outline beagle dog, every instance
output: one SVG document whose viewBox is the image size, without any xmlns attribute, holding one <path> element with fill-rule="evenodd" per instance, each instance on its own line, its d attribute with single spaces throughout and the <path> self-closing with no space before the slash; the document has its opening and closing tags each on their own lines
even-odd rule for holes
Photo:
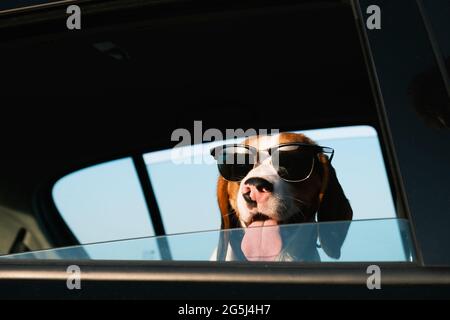
<svg viewBox="0 0 450 320">
<path fill-rule="evenodd" d="M 331 164 L 334 150 L 327 147 L 319 146 L 303 134 L 289 133 L 281 133 L 273 136 L 253 136 L 248 138 L 241 144 L 224 145 L 212 149 L 211 154 L 217 161 L 220 174 L 217 185 L 217 195 L 221 216 L 222 229 L 240 229 L 222 233 L 217 253 L 217 260 L 282 261 L 320 261 L 317 249 L 319 244 L 329 257 L 339 258 L 342 244 L 345 239 L 352 216 L 352 209 L 337 179 L 335 171 Z M 293 223 L 311 223 L 301 228 L 282 228 L 278 226 Z M 336 221 L 344 221 L 337 224 L 315 224 L 319 222 Z"/>
</svg>

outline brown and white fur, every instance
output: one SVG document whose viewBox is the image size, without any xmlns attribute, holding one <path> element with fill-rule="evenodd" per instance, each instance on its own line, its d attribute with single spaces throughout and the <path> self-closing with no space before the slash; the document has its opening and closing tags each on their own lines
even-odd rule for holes
<svg viewBox="0 0 450 320">
<path fill-rule="evenodd" d="M 274 220 L 280 225 L 292 223 L 317 222 L 352 220 L 352 209 L 337 179 L 335 171 L 324 154 L 318 154 L 311 176 L 303 182 L 287 182 L 280 178 L 271 163 L 271 159 L 267 151 L 271 147 L 284 143 L 297 142 L 315 144 L 312 140 L 302 134 L 288 133 L 281 133 L 274 136 L 253 136 L 245 140 L 244 144 L 252 146 L 260 152 L 260 160 L 241 182 L 228 181 L 219 176 L 217 187 L 217 196 L 221 214 L 222 224 L 222 229 L 247 228 L 253 220 L 262 215 Z M 348 224 L 343 223 L 332 227 L 325 224 L 320 224 L 315 227 L 323 250 L 331 257 L 336 258 L 340 257 L 340 250 L 348 230 Z M 266 189 L 256 184 L 267 181 L 273 187 Z M 227 260 L 233 260 L 232 255 L 229 248 L 227 252 Z M 313 239 L 314 246 L 317 239 Z"/>
</svg>

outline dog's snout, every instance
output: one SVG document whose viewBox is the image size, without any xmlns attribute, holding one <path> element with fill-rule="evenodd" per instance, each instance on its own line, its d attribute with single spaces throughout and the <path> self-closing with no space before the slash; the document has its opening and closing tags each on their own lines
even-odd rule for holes
<svg viewBox="0 0 450 320">
<path fill-rule="evenodd" d="M 242 194 L 244 199 L 250 207 L 255 207 L 259 203 L 265 203 L 269 198 L 274 188 L 273 184 L 266 180 L 261 178 L 250 178 L 245 181 L 242 190 Z"/>
<path fill-rule="evenodd" d="M 248 186 L 253 186 L 260 192 L 272 192 L 273 190 L 273 184 L 265 179 L 261 178 L 255 178 L 257 177 L 253 178 L 250 178 L 245 181 L 244 184 Z"/>
</svg>

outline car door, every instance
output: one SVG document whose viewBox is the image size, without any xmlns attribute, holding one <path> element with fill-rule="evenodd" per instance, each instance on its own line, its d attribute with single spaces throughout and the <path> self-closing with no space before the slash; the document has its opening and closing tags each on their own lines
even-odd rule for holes
<svg viewBox="0 0 450 320">
<path fill-rule="evenodd" d="M 170 86 L 152 93 L 148 100 L 160 109 L 172 110 L 177 116 L 156 118 L 151 128 L 138 131 L 149 133 L 153 144 L 136 144 L 131 148 L 123 148 L 132 139 L 124 139 L 120 152 L 77 161 L 40 180 L 40 188 L 33 194 L 34 212 L 39 218 L 53 248 L 70 245 L 82 245 L 66 249 L 56 249 L 0 259 L 1 297 L 128 298 L 280 298 L 425 297 L 449 296 L 448 242 L 448 187 L 445 182 L 450 170 L 445 164 L 448 157 L 448 128 L 436 127 L 436 114 L 424 118 L 422 107 L 430 101 L 420 75 L 435 71 L 433 91 L 447 103 L 444 71 L 428 24 L 424 23 L 425 14 L 434 22 L 426 3 L 407 1 L 354 1 L 350 3 L 291 4 L 249 5 L 217 7 L 194 3 L 188 7 L 174 5 L 169 10 L 145 7 L 155 30 L 168 21 L 186 29 L 177 39 L 180 43 L 191 35 L 187 30 L 187 22 L 212 19 L 219 28 L 210 34 L 232 43 L 226 32 L 226 26 L 245 36 L 238 39 L 239 49 L 256 47 L 274 54 L 283 49 L 275 62 L 223 46 L 221 41 L 211 43 L 217 51 L 224 50 L 232 59 L 213 72 L 208 68 L 196 69 L 194 45 L 187 46 L 181 58 L 161 47 L 155 48 L 149 60 L 157 77 L 149 79 L 152 86 L 161 81 L 169 84 L 175 79 L 165 75 L 168 69 L 187 81 L 175 91 Z M 210 245 L 208 235 L 196 230 L 184 236 L 166 234 L 189 231 L 184 229 L 189 221 L 176 225 L 177 219 L 164 214 L 178 214 L 179 209 L 164 189 L 164 183 L 176 169 L 156 160 L 170 147 L 161 141 L 169 136 L 173 128 L 190 126 L 202 116 L 220 129 L 256 124 L 264 128 L 277 126 L 290 131 L 371 125 L 369 131 L 376 134 L 377 156 L 383 169 L 380 173 L 387 188 L 380 199 L 389 200 L 393 221 L 384 216 L 382 221 L 353 221 L 356 232 L 347 240 L 364 254 L 354 260 L 307 261 L 254 263 L 246 261 L 209 261 L 188 250 L 203 250 L 201 245 Z M 54 197 L 56 184 L 85 168 L 89 171 L 95 165 L 108 167 L 121 162 L 133 181 L 126 190 L 136 189 L 140 196 L 132 202 L 140 204 L 136 226 L 141 228 L 146 250 L 139 246 L 140 240 L 131 240 L 134 232 L 102 239 L 102 220 L 86 220 L 81 228 L 76 228 L 64 201 L 64 190 L 59 190 L 61 198 Z M 100 57 L 104 52 L 91 56 L 91 49 L 76 51 L 98 63 L 97 73 L 81 85 L 83 90 L 123 89 L 114 82 L 122 76 L 139 73 L 140 69 L 126 62 L 117 66 L 114 55 L 107 50 L 108 61 Z M 367 243 L 378 246 L 392 224 L 396 225 L 396 246 L 403 254 L 402 259 L 377 258 L 364 244 L 370 233 L 378 237 Z M 291 13 L 298 13 L 315 28 L 316 34 L 302 28 L 302 46 L 291 45 L 293 30 L 302 19 L 292 19 Z M 114 26 L 111 33 L 99 33 L 104 37 L 113 35 L 121 28 L 112 17 L 98 8 L 87 6 L 86 16 L 94 21 L 96 13 Z M 70 290 L 66 287 L 69 266 L 77 266 L 82 274 L 82 290 Z M 271 18 L 283 25 L 284 34 L 269 26 L 260 33 L 242 22 L 264 13 L 254 21 L 257 26 L 266 25 Z M 366 9 L 375 3 L 381 11 L 381 29 L 368 29 L 366 21 L 372 13 Z M 374 265 L 381 270 L 381 292 L 369 287 L 368 282 Z M 168 108 L 180 96 L 191 103 L 183 112 Z M 98 39 L 93 29 L 73 39 L 79 46 L 86 38 L 98 44 Z M 256 105 L 281 105 L 255 119 Z M 266 67 L 284 67 L 267 85 Z M 358 48 L 352 56 L 346 55 L 344 39 Z M 298 83 L 294 81 L 301 73 L 289 74 L 290 68 L 303 70 L 307 77 Z M 125 232 L 123 216 L 118 216 L 113 225 Z M 156 31 L 153 39 L 168 46 L 170 42 Z M 190 87 L 195 71 L 206 77 Z M 362 71 L 349 76 L 353 63 L 363 66 Z M 167 254 L 167 248 L 179 248 L 186 255 Z M 132 80 L 133 86 L 128 93 L 139 94 L 138 81 Z M 346 37 L 340 35 L 338 26 L 353 31 Z M 290 102 L 321 106 L 301 109 Z M 127 97 L 112 102 L 125 105 L 134 99 Z M 101 150 L 105 145 L 93 143 L 89 152 Z M 71 90 L 59 84 L 66 97 L 73 95 Z M 233 66 L 239 60 L 241 70 L 235 77 Z M 202 24 L 194 26 L 193 34 L 206 29 Z M 109 146 L 119 148 L 121 134 Z M 88 102 L 112 101 L 90 96 Z M 366 154 L 361 146 L 349 155 Z M 354 186 L 356 190 L 366 190 L 368 183 Z M 50 18 L 46 23 L 56 26 L 60 20 Z M 223 231 L 213 231 L 210 236 L 217 239 Z M 11 34 L 7 48 L 16 47 Z M 114 50 L 123 52 L 123 47 L 113 42 Z M 192 195 L 188 197 L 195 206 L 200 201 Z M 198 101 L 204 104 L 204 109 L 192 107 Z M 33 33 L 24 25 L 18 32 Z M 297 90 L 300 83 L 303 87 L 302 100 Z M 361 165 L 360 177 L 369 176 Z M 308 61 L 323 61 L 317 68 Z M 212 101 L 218 102 L 214 108 L 205 108 Z M 118 202 L 125 191 L 115 192 Z M 267 38 L 272 41 L 270 49 L 265 45 Z M 182 214 L 193 215 L 195 210 L 187 210 Z M 107 242 L 89 245 L 90 240 Z M 142 126 L 137 116 L 133 125 Z M 148 73 L 140 73 L 140 79 L 146 79 Z M 94 87 L 95 79 L 101 80 L 99 87 Z M 319 37 L 328 34 L 328 43 Z M 304 51 L 299 63 L 295 57 Z M 394 247 L 387 243 L 385 253 Z M 216 72 L 227 77 L 214 78 Z M 56 38 L 66 39 L 61 31 Z M 125 237 L 124 241 L 114 242 L 118 237 Z M 356 257 L 357 249 L 347 256 Z M 74 78 L 83 77 L 74 70 Z M 243 85 L 234 87 L 228 83 L 239 83 Z M 210 79 L 216 79 L 217 85 L 212 85 Z M 58 18 L 62 13 L 51 12 Z M 46 49 L 39 53 L 45 58 Z"/>
</svg>

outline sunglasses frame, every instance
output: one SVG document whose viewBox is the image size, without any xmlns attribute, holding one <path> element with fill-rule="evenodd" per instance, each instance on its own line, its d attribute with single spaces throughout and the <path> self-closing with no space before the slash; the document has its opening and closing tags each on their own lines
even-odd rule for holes
<svg viewBox="0 0 450 320">
<path fill-rule="evenodd" d="M 327 160 L 331 163 L 334 156 L 334 149 L 329 147 L 309 144 L 305 143 L 297 142 L 293 142 L 291 143 L 286 143 L 280 144 L 265 150 L 259 150 L 253 146 L 242 144 L 227 144 L 220 146 L 215 147 L 210 150 L 210 153 L 214 158 L 217 162 L 217 156 L 219 152 L 226 148 L 234 147 L 244 148 L 250 150 L 251 153 L 256 161 L 254 161 L 252 170 L 259 161 L 259 156 L 260 152 L 267 151 L 272 158 L 272 154 L 277 150 L 282 147 L 289 146 L 299 146 L 309 148 L 316 156 L 319 154 L 329 155 Z M 313 161 L 310 172 L 305 178 L 297 180 L 292 180 L 284 178 L 280 176 L 278 177 L 283 180 L 287 182 L 301 182 L 309 179 L 314 169 L 315 163 L 315 157 L 313 157 Z M 237 182 L 243 180 L 233 180 L 227 179 L 221 175 L 225 180 L 230 181 Z M 272 161 L 272 166 L 274 166 L 273 163 Z"/>
</svg>

